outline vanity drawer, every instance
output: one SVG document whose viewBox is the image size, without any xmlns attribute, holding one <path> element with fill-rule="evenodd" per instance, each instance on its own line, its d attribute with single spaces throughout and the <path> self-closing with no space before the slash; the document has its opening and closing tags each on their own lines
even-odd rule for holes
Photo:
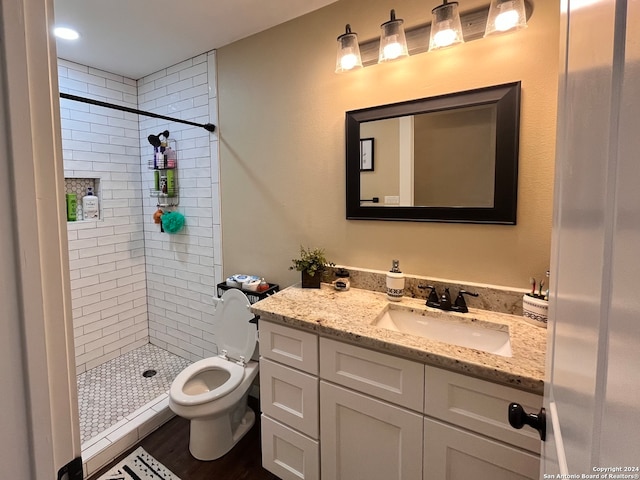
<svg viewBox="0 0 640 480">
<path fill-rule="evenodd" d="M 540 460 L 539 456 L 471 432 L 430 419 L 425 417 L 424 427 L 423 480 L 497 480 L 538 480 L 540 472 Z"/>
<path fill-rule="evenodd" d="M 319 434 L 318 417 L 319 413 L 318 396 L 318 378 L 288 367 L 273 362 L 263 357 L 260 361 L 260 395 L 261 409 L 263 413 L 317 440 Z"/>
<path fill-rule="evenodd" d="M 321 378 L 402 406 L 418 411 L 422 411 L 423 403 L 424 375 L 424 368 L 423 364 L 324 338 L 320 338 L 321 372 Z"/>
<path fill-rule="evenodd" d="M 425 365 L 425 404 L 424 413 L 430 416 L 477 432 L 482 434 L 536 453 L 540 452 L 541 442 L 538 432 L 526 426 L 518 431 L 508 424 L 508 405 L 512 402 L 520 403 L 528 412 L 538 412 L 542 405 L 542 396 L 537 395 L 472 377 Z"/>
<path fill-rule="evenodd" d="M 320 480 L 320 473 L 319 442 L 313 440 L 262 414 L 261 421 L 261 431 L 262 463 L 263 467 L 283 480 Z"/>
<path fill-rule="evenodd" d="M 317 335 L 261 320 L 259 323 L 259 347 L 261 356 L 304 371 L 314 375 L 318 375 L 318 340 Z"/>
</svg>

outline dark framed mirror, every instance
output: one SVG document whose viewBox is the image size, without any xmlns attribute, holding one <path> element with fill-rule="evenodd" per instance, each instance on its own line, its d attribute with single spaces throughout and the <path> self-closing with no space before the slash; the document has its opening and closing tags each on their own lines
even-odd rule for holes
<svg viewBox="0 0 640 480">
<path fill-rule="evenodd" d="M 346 219 L 511 224 L 516 224 L 519 138 L 520 81 L 506 84 L 346 112 Z M 361 139 L 372 140 L 375 168 L 362 170 Z"/>
</svg>

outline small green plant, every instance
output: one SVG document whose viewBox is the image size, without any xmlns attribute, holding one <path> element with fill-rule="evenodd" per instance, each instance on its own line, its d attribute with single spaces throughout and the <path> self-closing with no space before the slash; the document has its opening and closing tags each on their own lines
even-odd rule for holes
<svg viewBox="0 0 640 480">
<path fill-rule="evenodd" d="M 296 259 L 292 259 L 292 264 L 288 269 L 304 272 L 313 277 L 317 273 L 322 276 L 328 267 L 332 267 L 336 265 L 326 259 L 326 258 L 324 249 L 317 248 L 312 250 L 312 249 L 301 246 L 300 249 L 300 257 Z"/>
</svg>

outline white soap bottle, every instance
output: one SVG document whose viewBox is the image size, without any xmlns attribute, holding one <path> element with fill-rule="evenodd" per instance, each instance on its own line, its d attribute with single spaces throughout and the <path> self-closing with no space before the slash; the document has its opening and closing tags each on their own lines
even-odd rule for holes
<svg viewBox="0 0 640 480">
<path fill-rule="evenodd" d="M 399 261 L 394 259 L 392 262 L 392 269 L 388 272 L 386 277 L 387 295 L 388 300 L 393 301 L 401 301 L 404 291 L 404 286 L 405 282 L 404 275 L 399 268 Z"/>
<path fill-rule="evenodd" d="M 92 186 L 87 188 L 87 193 L 82 199 L 82 204 L 83 216 L 84 220 L 96 220 L 99 218 L 99 214 L 98 197 L 94 195 Z"/>
</svg>

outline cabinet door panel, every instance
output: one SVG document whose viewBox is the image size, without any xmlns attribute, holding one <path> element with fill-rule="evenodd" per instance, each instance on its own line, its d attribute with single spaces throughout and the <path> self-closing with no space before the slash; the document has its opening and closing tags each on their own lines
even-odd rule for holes
<svg viewBox="0 0 640 480">
<path fill-rule="evenodd" d="M 262 412 L 271 417 L 317 440 L 319 431 L 318 420 L 319 413 L 318 396 L 318 378 L 288 367 L 261 358 L 260 362 L 261 394 L 260 402 Z"/>
<path fill-rule="evenodd" d="M 267 417 L 262 414 L 261 421 L 262 459 L 263 467 L 284 480 L 320 480 L 319 465 L 319 443 Z"/>
<path fill-rule="evenodd" d="M 543 397 L 516 389 L 433 367 L 425 366 L 425 413 L 432 417 L 446 421 L 531 451 L 536 453 L 540 452 L 541 442 L 538 432 L 528 427 L 518 430 L 512 428 L 508 422 L 508 406 L 510 402 L 518 402 L 529 412 L 538 412 L 542 404 Z"/>
<path fill-rule="evenodd" d="M 261 320 L 259 324 L 259 347 L 261 356 L 298 369 L 314 375 L 318 375 L 318 337 L 314 334 L 275 324 Z"/>
<path fill-rule="evenodd" d="M 387 401 L 421 412 L 423 408 L 424 365 L 420 363 L 324 338 L 320 338 L 320 345 L 322 360 L 320 377 L 330 381 L 368 394 Z"/>
<path fill-rule="evenodd" d="M 500 442 L 426 418 L 425 417 L 424 434 L 424 480 L 537 480 L 539 476 L 539 468 L 540 460 L 538 456 L 509 446 Z"/>
<path fill-rule="evenodd" d="M 321 409 L 321 435 L 322 441 L 321 458 L 322 480 L 416 480 L 422 478 L 422 416 L 407 410 L 325 382 L 320 381 Z"/>
</svg>

